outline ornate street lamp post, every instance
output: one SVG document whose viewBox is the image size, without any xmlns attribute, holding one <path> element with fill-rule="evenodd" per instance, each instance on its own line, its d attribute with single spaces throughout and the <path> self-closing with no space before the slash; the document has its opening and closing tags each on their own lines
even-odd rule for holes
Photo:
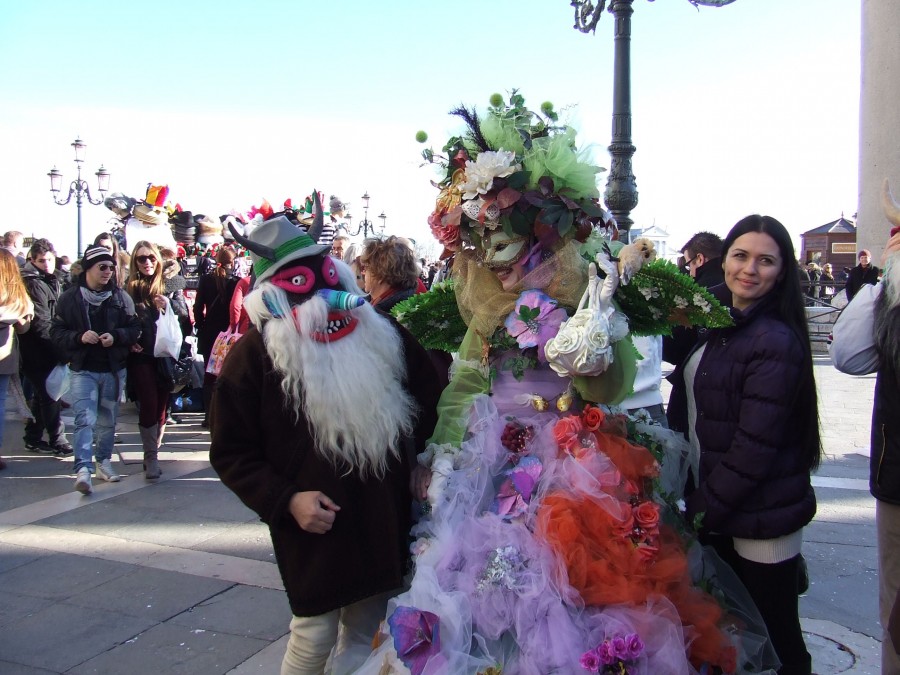
<svg viewBox="0 0 900 675">
<path fill-rule="evenodd" d="M 611 163 L 604 199 L 605 204 L 615 218 L 619 229 L 627 232 L 633 224 L 630 213 L 638 204 L 638 195 L 635 177 L 632 170 L 632 158 L 636 149 L 632 142 L 632 121 L 630 87 L 631 83 L 630 68 L 631 21 L 634 0 L 610 0 L 608 11 L 614 15 L 614 73 L 612 127 L 612 139 L 609 148 Z M 574 7 L 575 29 L 585 33 L 594 33 L 597 24 L 606 6 L 606 0 L 600 0 L 596 6 L 591 0 L 571 0 L 570 5 Z M 691 4 L 718 7 L 730 4 L 736 0 L 688 0 Z"/>
<path fill-rule="evenodd" d="M 63 201 L 57 196 L 60 191 L 62 182 L 62 173 L 54 166 L 48 174 L 51 182 L 51 191 L 55 203 L 62 206 L 68 204 L 74 195 L 76 199 L 77 215 L 77 251 L 79 260 L 83 253 L 82 240 L 82 220 L 81 209 L 84 200 L 93 205 L 98 205 L 102 203 L 104 194 L 108 189 L 110 175 L 102 165 L 95 174 L 98 180 L 98 189 L 101 194 L 97 199 L 92 199 L 87 181 L 81 178 L 81 165 L 84 161 L 86 145 L 79 137 L 71 144 L 75 151 L 75 159 L 77 170 L 77 177 L 71 182 L 67 197 Z"/>
<path fill-rule="evenodd" d="M 370 196 L 367 192 L 361 197 L 364 203 L 364 219 L 358 224 L 355 232 L 349 233 L 353 236 L 358 236 L 362 231 L 364 239 L 370 238 L 370 231 L 372 236 L 376 236 L 376 229 L 374 223 L 368 220 L 368 212 Z M 382 221 L 380 226 L 381 232 L 383 235 L 386 220 L 386 216 L 383 211 L 378 217 Z"/>
</svg>

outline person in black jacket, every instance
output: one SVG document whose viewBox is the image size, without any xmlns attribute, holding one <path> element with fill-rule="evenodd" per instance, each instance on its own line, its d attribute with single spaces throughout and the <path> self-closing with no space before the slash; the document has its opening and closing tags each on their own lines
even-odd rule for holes
<svg viewBox="0 0 900 675">
<path fill-rule="evenodd" d="M 683 268 L 700 286 L 711 289 L 723 284 L 724 280 L 721 257 L 722 241 L 718 235 L 704 231 L 696 234 L 689 239 L 682 249 L 684 259 Z M 693 327 L 673 326 L 672 335 L 662 337 L 662 359 L 677 368 L 666 378 L 671 384 L 682 376 L 679 369 L 684 360 L 705 330 Z M 724 300 L 717 295 L 717 299 Z"/>
<path fill-rule="evenodd" d="M 119 397 L 124 387 L 126 359 L 140 335 L 140 326 L 132 299 L 115 284 L 115 261 L 111 252 L 102 246 L 94 245 L 87 248 L 81 262 L 83 271 L 78 278 L 78 284 L 62 294 L 58 300 L 50 331 L 51 338 L 62 351 L 71 371 L 70 396 L 75 417 L 75 431 L 73 438 L 76 477 L 75 489 L 84 494 L 92 493 L 91 475 L 95 467 L 93 457 L 97 459 L 96 474 L 108 482 L 119 479 L 111 464 Z"/>
<path fill-rule="evenodd" d="M 32 419 L 26 423 L 24 431 L 24 444 L 27 449 L 37 452 L 67 456 L 73 453 L 72 447 L 67 441 L 64 434 L 64 425 L 60 416 L 62 404 L 49 396 L 46 389 L 46 380 L 51 371 L 62 361 L 50 333 L 51 322 L 62 287 L 59 277 L 55 272 L 56 256 L 53 244 L 46 239 L 38 239 L 31 245 L 27 261 L 21 270 L 22 279 L 35 308 L 35 314 L 30 331 L 19 337 L 22 360 L 22 371 L 32 386 L 34 393 L 31 405 Z M 47 442 L 42 438 L 46 430 Z"/>
<path fill-rule="evenodd" d="M 862 285 L 866 284 L 873 285 L 877 284 L 880 272 L 879 269 L 871 264 L 871 254 L 869 250 L 865 249 L 861 249 L 858 254 L 858 258 L 859 264 L 849 271 L 846 287 L 846 293 L 848 302 L 852 299 Z"/>
<path fill-rule="evenodd" d="M 701 519 L 701 541 L 711 544 L 742 580 L 759 610 L 782 666 L 778 673 L 809 675 L 812 661 L 804 643 L 798 614 L 798 594 L 800 590 L 802 531 L 816 513 L 816 500 L 809 476 L 822 458 L 816 392 L 804 304 L 790 235 L 781 223 L 771 217 L 754 215 L 737 222 L 723 243 L 723 266 L 726 286 L 731 293 L 734 327 L 710 330 L 686 361 L 683 380 L 674 387 L 670 407 L 683 413 L 671 426 L 685 433 L 699 457 L 692 468 L 699 471 L 699 484 L 686 500 L 688 520 Z"/>
</svg>

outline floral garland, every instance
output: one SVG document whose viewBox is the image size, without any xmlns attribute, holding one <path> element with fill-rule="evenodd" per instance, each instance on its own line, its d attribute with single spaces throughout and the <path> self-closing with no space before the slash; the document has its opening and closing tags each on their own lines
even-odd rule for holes
<svg viewBox="0 0 900 675">
<path fill-rule="evenodd" d="M 429 292 L 413 296 L 395 305 L 390 311 L 400 324 L 407 328 L 426 349 L 434 349 L 449 352 L 457 352 L 468 329 L 460 314 L 455 295 L 452 280 L 433 284 Z"/>
<path fill-rule="evenodd" d="M 711 328 L 727 327 L 733 324 L 729 311 L 707 290 L 699 285 L 689 276 L 680 272 L 676 265 L 666 260 L 658 259 L 641 268 L 628 285 L 619 285 L 615 296 L 623 311 L 628 317 L 632 335 L 672 335 L 672 326 L 678 324 Z"/>
</svg>

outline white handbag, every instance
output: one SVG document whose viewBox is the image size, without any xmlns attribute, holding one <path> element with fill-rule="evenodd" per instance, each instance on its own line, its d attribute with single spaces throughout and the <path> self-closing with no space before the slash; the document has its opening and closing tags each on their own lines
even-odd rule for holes
<svg viewBox="0 0 900 675">
<path fill-rule="evenodd" d="M 599 279 L 596 264 L 590 263 L 588 285 L 575 314 L 562 324 L 557 334 L 545 344 L 545 354 L 551 368 L 561 376 L 594 376 L 605 372 L 613 361 L 613 344 L 628 335 L 628 324 L 624 315 L 616 311 L 609 301 L 617 283 L 614 266 L 605 270 L 608 275 L 606 279 Z"/>
</svg>

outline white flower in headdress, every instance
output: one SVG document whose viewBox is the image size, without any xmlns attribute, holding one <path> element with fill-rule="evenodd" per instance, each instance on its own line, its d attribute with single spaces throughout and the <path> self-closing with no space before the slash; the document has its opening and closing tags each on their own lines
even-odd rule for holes
<svg viewBox="0 0 900 675">
<path fill-rule="evenodd" d="M 479 154 L 475 161 L 467 160 L 465 171 L 465 182 L 458 187 L 463 193 L 463 199 L 467 200 L 487 193 L 492 188 L 494 178 L 509 176 L 522 168 L 519 164 L 513 164 L 515 157 L 515 152 L 501 150 L 497 151 L 485 151 Z"/>
</svg>

